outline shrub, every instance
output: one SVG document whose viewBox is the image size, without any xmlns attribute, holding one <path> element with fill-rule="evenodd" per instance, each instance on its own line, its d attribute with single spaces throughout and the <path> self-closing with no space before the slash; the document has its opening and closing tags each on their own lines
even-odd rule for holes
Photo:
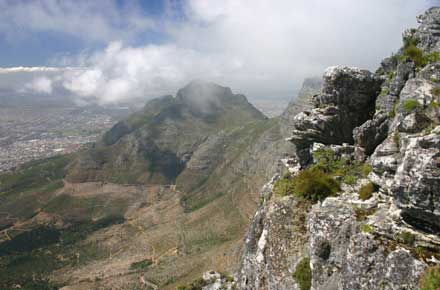
<svg viewBox="0 0 440 290">
<path fill-rule="evenodd" d="M 437 98 L 440 98 L 440 86 L 438 86 L 434 87 L 431 91 L 432 95 Z"/>
<path fill-rule="evenodd" d="M 376 212 L 376 208 L 366 209 L 361 208 L 357 207 L 354 208 L 356 219 L 358 221 L 363 221 L 367 219 L 367 217 L 375 213 Z"/>
<path fill-rule="evenodd" d="M 400 147 L 400 132 L 396 131 L 396 133 L 395 131 L 393 135 L 393 139 L 394 143 L 398 146 L 396 147 Z"/>
<path fill-rule="evenodd" d="M 420 280 L 420 290 L 436 290 L 440 289 L 440 266 L 436 265 L 438 266 L 429 267 L 421 277 Z"/>
<path fill-rule="evenodd" d="M 293 277 L 295 280 L 299 285 L 300 290 L 308 290 L 311 288 L 311 284 L 312 276 L 310 265 L 310 258 L 308 257 L 304 257 L 297 265 L 293 274 Z"/>
<path fill-rule="evenodd" d="M 428 63 L 440 62 L 440 52 L 432 52 L 430 53 L 425 55 L 425 58 Z"/>
<path fill-rule="evenodd" d="M 380 96 L 384 96 L 388 94 L 389 94 L 389 88 L 384 86 L 384 87 L 381 88 Z"/>
<path fill-rule="evenodd" d="M 366 163 L 365 162 L 362 166 L 361 171 L 363 176 L 366 177 L 367 177 L 372 170 L 372 166 L 370 164 Z"/>
<path fill-rule="evenodd" d="M 360 187 L 359 192 L 358 191 L 359 199 L 360 199 L 364 201 L 369 199 L 372 197 L 372 193 L 375 191 L 375 187 L 373 183 L 371 182 L 368 183 Z"/>
<path fill-rule="evenodd" d="M 292 179 L 284 177 L 278 180 L 274 183 L 273 192 L 275 194 L 280 196 L 284 196 L 289 195 L 294 193 L 294 184 Z"/>
<path fill-rule="evenodd" d="M 314 201 L 322 200 L 329 196 L 333 195 L 340 190 L 339 182 L 334 179 L 333 176 L 318 169 L 310 168 L 300 172 L 293 180 L 294 184 L 294 192 L 296 196 L 309 200 Z"/>
<path fill-rule="evenodd" d="M 343 182 L 350 185 L 354 185 L 355 184 L 357 180 L 356 176 L 352 175 L 347 175 L 343 178 Z"/>
<path fill-rule="evenodd" d="M 151 264 L 152 266 L 152 260 L 150 259 L 146 259 L 144 260 L 132 263 L 130 266 L 130 269 L 133 270 L 143 270 L 147 269 Z"/>
<path fill-rule="evenodd" d="M 405 100 L 402 105 L 403 110 L 408 113 L 420 108 L 421 106 L 419 102 L 417 100 L 413 99 L 407 99 L 409 100 Z"/>
<path fill-rule="evenodd" d="M 398 241 L 408 245 L 413 245 L 415 241 L 415 235 L 409 232 L 405 231 L 403 232 L 402 232 L 397 235 L 397 239 Z"/>
<path fill-rule="evenodd" d="M 424 67 L 428 62 L 421 49 L 420 49 L 414 44 L 412 43 L 405 46 L 403 53 L 402 60 L 411 59 L 417 67 Z"/>
<path fill-rule="evenodd" d="M 312 168 L 318 169 L 326 173 L 337 176 L 343 176 L 343 182 L 353 185 L 352 184 L 356 183 L 357 178 L 368 175 L 371 171 L 371 166 L 367 164 L 355 161 L 352 161 L 346 158 L 339 158 L 332 150 L 328 149 L 321 149 L 323 150 L 318 150 L 313 153 L 313 158 L 315 163 Z"/>
</svg>

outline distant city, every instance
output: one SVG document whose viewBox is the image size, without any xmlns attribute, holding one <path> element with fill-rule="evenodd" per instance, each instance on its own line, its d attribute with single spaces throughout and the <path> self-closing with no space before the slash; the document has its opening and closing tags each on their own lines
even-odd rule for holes
<svg viewBox="0 0 440 290">
<path fill-rule="evenodd" d="M 10 171 L 29 161 L 77 151 L 83 145 L 95 141 L 105 130 L 109 128 L 117 121 L 115 117 L 105 113 L 105 110 L 98 111 L 87 108 L 70 107 L 64 108 L 54 108 L 40 108 L 36 109 L 28 108 L 4 108 L 0 109 L 0 172 Z"/>
</svg>

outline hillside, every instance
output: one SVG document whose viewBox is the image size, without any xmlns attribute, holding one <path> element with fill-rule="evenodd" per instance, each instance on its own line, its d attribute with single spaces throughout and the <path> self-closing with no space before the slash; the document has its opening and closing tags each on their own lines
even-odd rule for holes
<svg viewBox="0 0 440 290">
<path fill-rule="evenodd" d="M 141 287 L 140 278 L 151 286 L 173 290 L 176 284 L 194 279 L 208 268 L 231 271 L 237 267 L 241 240 L 258 202 L 258 190 L 282 165 L 277 161 L 292 149 L 292 145 L 285 141 L 281 131 L 280 118 L 268 119 L 249 104 L 244 96 L 233 94 L 229 88 L 199 81 L 191 83 L 177 93 L 176 97 L 167 96 L 150 101 L 143 110 L 118 123 L 91 148 L 77 154 L 28 164 L 16 173 L 1 176 L 1 210 L 6 217 L 1 225 L 3 236 L 0 244 L 1 286 L 6 288 L 19 283 L 25 290 L 39 285 L 70 285 L 66 289 L 89 289 L 119 287 Z M 30 237 L 36 242 L 28 245 L 22 242 Z"/>
</svg>

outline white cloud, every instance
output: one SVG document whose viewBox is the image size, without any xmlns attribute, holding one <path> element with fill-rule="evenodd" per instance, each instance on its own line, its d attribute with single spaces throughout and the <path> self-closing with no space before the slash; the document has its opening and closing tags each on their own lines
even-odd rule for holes
<svg viewBox="0 0 440 290">
<path fill-rule="evenodd" d="M 200 78 L 226 85 L 251 97 L 292 97 L 305 76 L 321 74 L 326 67 L 338 64 L 364 67 L 374 70 L 382 59 L 401 46 L 401 34 L 404 29 L 416 25 L 415 17 L 426 8 L 428 2 L 408 0 L 332 0 L 266 0 L 224 0 L 189 0 L 184 4 L 185 20 L 163 19 L 161 28 L 170 40 L 167 44 L 158 45 L 148 44 L 136 46 L 127 45 L 125 41 L 111 41 L 104 50 L 92 53 L 85 53 L 62 62 L 76 68 L 55 73 L 39 72 L 51 81 L 52 86 L 64 88 L 82 100 L 96 100 L 99 104 L 139 98 L 147 99 L 165 94 L 172 94 L 190 80 Z M 104 18 L 92 25 L 90 34 L 117 35 L 119 31 L 108 31 L 111 25 L 100 25 L 109 21 Z M 73 17 L 73 22 L 79 25 L 80 20 Z M 69 25 L 64 30 L 76 30 Z M 66 21 L 58 20 L 61 26 Z M 78 33 L 86 33 L 80 29 Z"/>
<path fill-rule="evenodd" d="M 25 87 L 38 93 L 40 93 L 51 94 L 53 90 L 52 84 L 52 80 L 51 80 L 46 77 L 40 77 L 36 78 L 30 83 Z"/>
<path fill-rule="evenodd" d="M 79 39 L 89 41 L 111 41 L 117 39 L 129 39 L 140 33 L 153 29 L 156 26 L 153 20 L 140 14 L 140 9 L 136 6 L 135 1 L 130 1 L 131 5 L 118 5 L 116 1 L 112 0 L 106 1 L 85 1 L 81 0 L 75 1 L 41 0 L 35 1 L 15 0 L 17 1 L 0 1 L 0 36 L 4 36 L 8 41 L 14 41 L 18 38 L 24 38 L 29 37 L 36 32 L 54 32 L 76 37 Z"/>
</svg>

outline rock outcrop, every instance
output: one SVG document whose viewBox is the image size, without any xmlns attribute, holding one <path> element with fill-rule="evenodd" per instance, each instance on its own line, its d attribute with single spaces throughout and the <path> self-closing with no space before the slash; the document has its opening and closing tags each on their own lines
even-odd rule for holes
<svg viewBox="0 0 440 290">
<path fill-rule="evenodd" d="M 375 99 L 380 89 L 381 80 L 369 71 L 339 66 L 330 68 L 324 73 L 322 93 L 313 97 L 314 109 L 300 113 L 295 118 L 293 135 L 290 139 L 296 146 L 298 150 L 301 164 L 305 165 L 310 161 L 309 148 L 315 142 L 326 144 L 332 144 L 353 143 L 353 129 L 368 120 L 374 111 Z"/>
<path fill-rule="evenodd" d="M 355 68 L 333 67 L 325 71 L 322 92 L 313 98 L 315 108 L 295 116 L 293 136 L 288 139 L 295 144 L 298 161 L 303 169 L 311 165 L 330 170 L 313 153 L 323 149 L 333 153 L 324 157 L 335 156 L 337 165 L 357 166 L 361 164 L 368 169 L 366 174 L 355 179 L 340 175 L 340 168 L 334 178 L 341 181 L 341 190 L 337 196 L 328 197 L 312 206 L 304 206 L 304 200 L 293 196 L 276 196 L 273 186 L 280 177 L 276 176 L 262 191 L 262 202 L 253 219 L 246 237 L 241 267 L 236 278 L 238 289 L 304 289 L 325 290 L 380 289 L 399 290 L 420 289 L 420 278 L 427 268 L 440 264 L 440 109 L 440 8 L 432 8 L 419 18 L 420 27 L 404 33 L 405 46 L 416 44 L 424 60 L 419 61 L 406 54 L 404 47 L 395 56 L 385 59 L 376 74 Z M 284 163 L 294 176 L 299 168 L 293 157 Z M 360 194 L 368 188 L 368 194 Z"/>
</svg>

